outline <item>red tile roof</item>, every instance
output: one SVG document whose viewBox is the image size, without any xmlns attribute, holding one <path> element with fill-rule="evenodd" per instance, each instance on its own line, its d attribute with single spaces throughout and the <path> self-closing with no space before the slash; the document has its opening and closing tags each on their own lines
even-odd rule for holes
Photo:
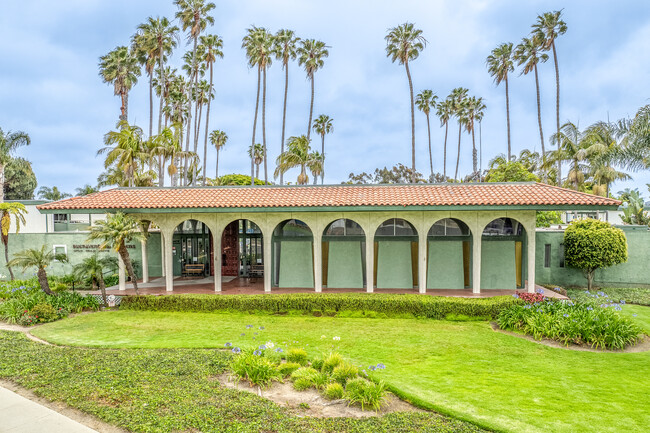
<svg viewBox="0 0 650 433">
<path fill-rule="evenodd" d="M 41 210 L 101 210 L 124 209 L 228 208 L 339 207 L 375 206 L 403 207 L 418 206 L 524 206 L 528 207 L 543 206 L 611 207 L 620 205 L 620 201 L 539 183 L 480 183 L 473 184 L 365 185 L 291 186 L 151 188 L 116 188 L 80 197 L 75 197 L 37 206 Z"/>
</svg>

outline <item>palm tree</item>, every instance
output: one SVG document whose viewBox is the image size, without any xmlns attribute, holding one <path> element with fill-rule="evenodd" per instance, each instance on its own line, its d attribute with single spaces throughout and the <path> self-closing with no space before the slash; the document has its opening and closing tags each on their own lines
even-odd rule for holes
<svg viewBox="0 0 650 433">
<path fill-rule="evenodd" d="M 178 172 L 178 167 L 177 163 L 182 159 L 196 160 L 198 157 L 194 152 L 186 152 L 182 150 L 181 142 L 179 136 L 182 126 L 174 122 L 171 128 L 163 128 L 160 134 L 155 135 L 150 141 L 153 143 L 152 151 L 152 155 L 160 157 L 159 178 L 159 186 L 164 186 L 164 181 L 165 165 L 169 160 L 169 166 L 167 166 L 167 172 L 173 180 Z"/>
<path fill-rule="evenodd" d="M 281 140 L 281 153 L 285 152 L 284 151 L 286 116 L 289 74 L 288 67 L 289 60 L 295 60 L 297 55 L 296 47 L 300 39 L 295 36 L 293 30 L 281 29 L 276 34 L 273 39 L 273 54 L 275 55 L 276 59 L 282 61 L 282 67 L 285 72 L 285 81 L 283 107 L 282 133 Z M 283 185 L 283 173 L 280 173 L 280 185 Z"/>
<path fill-rule="evenodd" d="M 107 153 L 104 165 L 106 169 L 114 163 L 116 163 L 118 168 L 124 171 L 126 179 L 129 179 L 129 186 L 134 186 L 134 178 L 144 160 L 148 159 L 151 155 L 146 152 L 144 145 L 142 129 L 135 125 L 131 126 L 126 121 L 121 121 L 118 125 L 119 131 L 111 131 L 106 134 L 104 138 L 105 147 L 100 149 L 97 154 Z"/>
<path fill-rule="evenodd" d="M 264 152 L 264 148 L 261 143 L 256 143 L 254 147 L 253 146 L 249 147 L 248 152 L 249 158 L 250 156 L 255 165 L 255 177 L 259 180 L 259 167 L 263 162 L 265 157 Z"/>
<path fill-rule="evenodd" d="M 265 143 L 265 112 L 266 78 L 266 69 L 271 62 L 272 36 L 266 29 L 254 26 L 247 30 L 247 34 L 242 41 L 242 46 L 245 50 L 248 61 L 249 67 L 257 67 L 257 84 L 256 103 L 253 127 L 252 141 L 251 146 L 255 146 L 255 139 L 257 120 L 259 109 L 259 99 L 261 87 L 262 71 L 264 75 L 263 115 L 263 143 Z M 254 185 L 254 162 L 251 158 L 251 185 Z"/>
<path fill-rule="evenodd" d="M 481 175 L 478 166 L 477 150 L 475 144 L 475 122 L 479 122 L 482 120 L 486 106 L 481 97 L 477 98 L 473 96 L 467 99 L 466 110 L 466 120 L 465 125 L 466 131 L 472 135 L 472 145 L 473 149 L 472 153 L 473 161 L 473 175 L 476 179 Z"/>
<path fill-rule="evenodd" d="M 521 43 L 516 48 L 514 54 L 514 58 L 518 63 L 519 66 L 524 65 L 521 74 L 526 75 L 534 70 L 536 88 L 538 116 L 538 123 L 539 127 L 542 152 L 542 157 L 545 161 L 546 157 L 541 118 L 541 106 L 537 64 L 541 62 L 546 62 L 548 59 L 548 54 L 541 53 L 543 41 L 538 35 L 532 35 L 531 38 L 523 38 Z"/>
<path fill-rule="evenodd" d="M 311 155 L 312 162 L 308 167 L 314 178 L 314 185 L 317 185 L 317 181 L 318 177 L 323 175 L 324 169 L 324 155 L 315 150 Z"/>
<path fill-rule="evenodd" d="M 584 182 L 587 168 L 584 162 L 587 158 L 586 145 L 583 134 L 575 124 L 567 121 L 561 128 L 560 134 L 555 134 L 551 136 L 551 143 L 557 146 L 557 150 L 550 152 L 549 160 L 543 165 L 566 161 L 570 163 L 570 168 L 567 177 L 567 183 L 573 186 L 577 192 L 581 187 Z M 558 184 L 561 184 L 561 179 L 558 177 Z"/>
<path fill-rule="evenodd" d="M 107 214 L 106 221 L 100 220 L 90 227 L 90 232 L 88 236 L 88 240 L 101 240 L 100 249 L 104 249 L 109 247 L 119 254 L 124 264 L 135 289 L 136 295 L 139 294 L 137 285 L 137 281 L 126 245 L 126 243 L 133 240 L 144 241 L 146 236 L 141 232 L 138 222 L 132 217 L 118 211 L 116 214 Z"/>
<path fill-rule="evenodd" d="M 121 100 L 121 114 L 119 118 L 122 121 L 126 121 L 128 117 L 128 93 L 137 82 L 137 77 L 141 75 L 141 71 L 137 59 L 127 46 L 118 46 L 113 50 L 100 58 L 99 68 L 100 70 L 100 75 L 105 83 L 113 84 L 114 88 L 114 94 L 120 96 Z"/>
<path fill-rule="evenodd" d="M 415 123 L 413 86 L 409 66 L 409 61 L 416 60 L 428 41 L 422 36 L 422 30 L 414 28 L 414 24 L 408 22 L 391 29 L 385 38 L 387 44 L 386 49 L 387 57 L 390 57 L 392 62 L 398 61 L 400 65 L 404 65 L 407 74 L 410 96 L 412 144 L 412 182 L 416 183 L 415 176 L 416 169 L 415 160 Z"/>
<path fill-rule="evenodd" d="M 56 185 L 51 188 L 46 186 L 42 186 L 38 191 L 38 197 L 45 200 L 56 201 L 61 200 L 65 198 L 72 197 L 70 193 L 61 192 Z"/>
<path fill-rule="evenodd" d="M 14 281 L 14 275 L 9 262 L 8 249 L 9 233 L 11 226 L 12 216 L 16 226 L 16 233 L 19 233 L 21 223 L 25 226 L 26 222 L 25 216 L 27 212 L 25 205 L 19 202 L 14 202 L 10 203 L 2 202 L 0 205 L 0 217 L 1 237 L 4 248 L 5 258 L 10 275 L 11 280 Z"/>
<path fill-rule="evenodd" d="M 39 249 L 26 249 L 16 253 L 13 255 L 13 259 L 7 263 L 7 267 L 21 267 L 23 273 L 29 268 L 37 268 L 37 278 L 42 289 L 46 294 L 51 295 L 55 294 L 50 289 L 45 269 L 54 261 L 66 262 L 68 257 L 64 254 L 56 254 L 54 251 L 47 249 L 45 244 Z"/>
<path fill-rule="evenodd" d="M 452 114 L 458 119 L 458 146 L 457 159 L 454 179 L 457 180 L 458 176 L 459 163 L 461 148 L 461 138 L 462 126 L 466 121 L 466 115 L 467 97 L 468 89 L 460 87 L 452 90 L 451 94 L 447 97 L 450 101 Z"/>
<path fill-rule="evenodd" d="M 210 135 L 210 140 L 211 144 L 215 147 L 217 153 L 216 158 L 216 163 L 215 180 L 218 180 L 219 152 L 225 145 L 228 139 L 227 135 L 224 131 L 218 130 L 213 130 Z"/>
<path fill-rule="evenodd" d="M 205 187 L 205 180 L 207 176 L 206 166 L 207 162 L 207 148 L 210 112 L 211 101 L 213 98 L 212 94 L 213 88 L 213 65 L 217 58 L 223 58 L 223 54 L 222 50 L 223 46 L 223 39 L 216 35 L 207 35 L 205 36 L 201 36 L 201 44 L 204 48 L 203 55 L 201 60 L 210 71 L 209 92 L 211 96 L 207 102 L 206 116 L 204 141 L 203 164 L 203 170 L 204 176 L 203 184 Z"/>
<path fill-rule="evenodd" d="M 321 184 L 324 184 L 324 165 L 325 153 L 324 149 L 325 139 L 325 135 L 331 133 L 333 130 L 332 120 L 328 115 L 321 114 L 315 119 L 313 127 L 314 131 L 320 135 L 322 140 L 322 143 L 320 155 L 322 158 L 322 166 L 320 171 L 321 179 Z M 314 180 L 314 184 L 318 183 L 316 177 Z"/>
<path fill-rule="evenodd" d="M 615 166 L 620 165 L 625 161 L 624 157 L 623 148 L 618 140 L 623 136 L 624 132 L 615 124 L 601 121 L 594 124 L 586 129 L 584 138 L 587 146 L 586 151 L 586 158 L 589 162 L 589 172 L 594 182 L 593 193 L 608 197 L 610 184 L 617 180 L 627 180 L 631 178 L 628 174 L 617 170 Z"/>
<path fill-rule="evenodd" d="M 313 39 L 309 39 L 305 40 L 301 40 L 297 52 L 299 65 L 303 66 L 311 85 L 311 91 L 310 110 L 306 137 L 309 141 L 311 131 L 314 100 L 314 76 L 316 71 L 324 66 L 324 59 L 330 55 L 324 42 Z"/>
<path fill-rule="evenodd" d="M 507 151 L 508 161 L 512 159 L 511 146 L 510 121 L 509 108 L 509 95 L 508 74 L 514 71 L 513 50 L 513 43 L 504 43 L 496 47 L 487 58 L 486 62 L 490 75 L 494 77 L 494 81 L 497 86 L 502 82 L 505 82 L 506 102 L 508 150 Z"/>
<path fill-rule="evenodd" d="M 0 127 L 0 203 L 4 203 L 5 168 L 10 161 L 14 152 L 21 146 L 29 145 L 31 141 L 29 135 L 24 132 L 20 131 L 13 132 L 9 131 L 5 133 Z"/>
<path fill-rule="evenodd" d="M 89 184 L 86 184 L 82 187 L 76 188 L 76 196 L 85 196 L 99 191 L 99 187 L 93 186 Z"/>
<path fill-rule="evenodd" d="M 562 11 L 548 12 L 538 15 L 536 23 L 532 27 L 534 32 L 542 41 L 542 49 L 546 51 L 551 49 L 553 53 L 556 79 L 556 130 L 559 135 L 560 129 L 560 116 L 559 112 L 560 106 L 560 91 L 559 72 L 555 39 L 559 36 L 565 34 L 567 30 L 567 25 L 561 18 Z M 561 162 L 558 168 L 558 173 L 561 178 Z"/>
<path fill-rule="evenodd" d="M 453 102 L 450 94 L 445 100 L 440 102 L 437 106 L 437 110 L 436 114 L 440 120 L 441 126 L 445 126 L 445 135 L 443 151 L 443 178 L 446 179 L 446 164 L 447 148 L 448 128 L 449 120 L 453 114 Z"/>
<path fill-rule="evenodd" d="M 153 126 L 153 77 L 158 55 L 157 51 L 158 47 L 157 42 L 148 31 L 154 18 L 149 17 L 147 23 L 138 26 L 138 31 L 132 37 L 131 49 L 134 56 L 137 60 L 140 66 L 144 66 L 145 71 L 149 79 L 149 136 L 152 136 Z"/>
<path fill-rule="evenodd" d="M 415 103 L 418 109 L 424 113 L 426 117 L 427 121 L 428 142 L 428 146 L 430 161 L 431 179 L 434 175 L 433 169 L 432 152 L 431 142 L 430 123 L 430 113 L 431 109 L 436 108 L 436 104 L 437 96 L 430 90 L 424 90 L 416 96 Z"/>
<path fill-rule="evenodd" d="M 294 167 L 300 167 L 300 173 L 297 179 L 298 185 L 303 185 L 308 184 L 309 180 L 307 173 L 307 169 L 319 172 L 318 166 L 322 166 L 322 156 L 317 152 L 311 152 L 310 145 L 310 140 L 304 135 L 300 136 L 293 136 L 288 139 L 287 144 L 287 150 L 278 156 L 276 162 L 277 166 L 274 174 L 276 178 L 280 173 L 285 172 Z"/>
<path fill-rule="evenodd" d="M 177 46 L 179 39 L 178 35 L 179 29 L 177 26 L 171 24 L 167 18 L 163 17 L 149 22 L 149 25 L 141 30 L 155 39 L 157 45 L 159 81 L 162 85 L 160 94 L 158 126 L 157 132 L 160 133 L 162 129 L 163 100 L 168 96 L 167 85 L 168 84 L 167 75 L 169 68 L 165 68 L 164 63 L 167 56 L 171 55 L 173 49 Z"/>
<path fill-rule="evenodd" d="M 76 264 L 73 268 L 73 275 L 80 280 L 90 279 L 93 285 L 96 284 L 99 288 L 101 292 L 104 305 L 108 305 L 104 275 L 106 268 L 115 268 L 114 257 L 104 257 L 100 258 L 96 252 L 94 255 L 86 258 L 80 263 Z"/>
</svg>

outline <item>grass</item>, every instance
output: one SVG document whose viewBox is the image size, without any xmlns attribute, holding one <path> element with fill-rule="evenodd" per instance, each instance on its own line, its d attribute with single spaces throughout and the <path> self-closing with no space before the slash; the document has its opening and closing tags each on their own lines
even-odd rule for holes
<svg viewBox="0 0 650 433">
<path fill-rule="evenodd" d="M 650 393 L 650 382 L 642 379 L 650 374 L 650 353 L 594 353 L 552 348 L 492 331 L 487 322 L 455 322 L 420 319 L 367 319 L 295 316 L 251 315 L 244 313 L 181 313 L 118 311 L 82 315 L 45 325 L 34 330 L 35 335 L 58 344 L 115 348 L 196 348 L 223 347 L 226 342 L 242 348 L 251 348 L 270 340 L 283 347 L 304 347 L 312 357 L 336 348 L 362 367 L 382 362 L 387 368 L 378 374 L 394 391 L 424 406 L 495 430 L 519 432 L 592 432 L 644 431 L 650 423 L 650 409 L 641 403 Z M 636 320 L 648 330 L 650 307 L 625 306 L 625 314 L 637 314 Z"/>
<path fill-rule="evenodd" d="M 611 298 L 617 301 L 624 300 L 628 303 L 650 306 L 650 288 L 600 288 L 592 291 L 594 292 L 604 292 Z M 579 299 L 584 294 L 584 290 L 580 289 L 567 289 L 567 294 L 572 298 Z"/>
</svg>

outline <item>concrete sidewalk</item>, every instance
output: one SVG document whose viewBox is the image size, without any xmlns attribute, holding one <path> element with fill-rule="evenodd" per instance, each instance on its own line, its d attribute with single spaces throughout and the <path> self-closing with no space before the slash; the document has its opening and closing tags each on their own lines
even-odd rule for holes
<svg viewBox="0 0 650 433">
<path fill-rule="evenodd" d="M 0 387 L 0 433 L 92 433 L 96 431 L 77 422 L 59 413 L 39 404 L 17 394 L 3 387 Z"/>
</svg>

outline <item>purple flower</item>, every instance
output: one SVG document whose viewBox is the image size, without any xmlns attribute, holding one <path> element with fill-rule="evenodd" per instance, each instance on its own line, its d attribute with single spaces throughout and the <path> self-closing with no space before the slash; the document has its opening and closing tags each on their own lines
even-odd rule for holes
<svg viewBox="0 0 650 433">
<path fill-rule="evenodd" d="M 376 366 L 372 365 L 371 364 L 368 368 L 369 370 L 374 371 L 376 370 Z"/>
<path fill-rule="evenodd" d="M 569 317 L 569 314 L 565 314 L 567 313 L 563 314 L 563 317 Z"/>
<path fill-rule="evenodd" d="M 593 308 L 590 306 L 588 306 L 587 309 L 587 311 L 593 311 Z"/>
<path fill-rule="evenodd" d="M 258 350 L 255 350 L 253 353 L 253 355 L 260 356 L 262 355 L 262 351 Z"/>
<path fill-rule="evenodd" d="M 636 313 L 631 316 L 636 317 L 637 317 L 637 314 Z"/>
<path fill-rule="evenodd" d="M 231 347 L 232 345 L 232 343 L 228 342 L 226 342 L 225 345 L 225 347 Z"/>
<path fill-rule="evenodd" d="M 382 363 L 378 363 L 376 367 L 378 369 L 384 369 L 387 367 Z"/>
<path fill-rule="evenodd" d="M 246 329 L 254 328 L 253 327 L 253 325 L 246 325 Z"/>
<path fill-rule="evenodd" d="M 275 352 L 282 353 L 283 351 L 283 349 L 279 347 L 275 349 Z"/>
<path fill-rule="evenodd" d="M 542 289 L 538 289 L 540 288 L 536 289 L 536 293 L 541 294 L 545 293 L 544 292 L 544 290 Z"/>
<path fill-rule="evenodd" d="M 264 326 L 260 326 L 259 328 L 260 330 L 264 330 L 266 328 Z"/>
<path fill-rule="evenodd" d="M 240 336 L 244 337 L 245 335 L 245 333 L 241 333 Z"/>
<path fill-rule="evenodd" d="M 624 304 L 626 303 L 625 300 L 621 299 L 623 300 L 620 300 L 620 304 L 626 305 Z"/>
<path fill-rule="evenodd" d="M 512 295 L 512 297 L 517 298 L 519 298 L 519 295 L 515 293 L 515 294 Z"/>
<path fill-rule="evenodd" d="M 267 349 L 266 345 L 262 344 L 264 345 L 260 345 L 259 348 L 259 350 L 263 350 Z"/>
<path fill-rule="evenodd" d="M 241 352 L 241 349 L 237 347 L 234 347 L 232 350 L 233 353 L 238 354 Z"/>
</svg>

